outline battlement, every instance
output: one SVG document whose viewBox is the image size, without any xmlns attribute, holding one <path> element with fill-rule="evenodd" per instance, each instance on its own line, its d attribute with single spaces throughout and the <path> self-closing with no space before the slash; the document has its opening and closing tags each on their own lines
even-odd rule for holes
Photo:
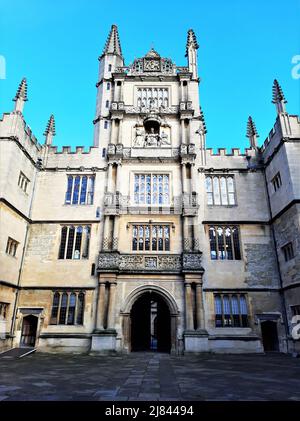
<svg viewBox="0 0 300 421">
<path fill-rule="evenodd" d="M 99 148 L 98 147 L 90 146 L 87 151 L 86 149 L 85 151 L 85 146 L 76 146 L 75 149 L 72 150 L 72 146 L 62 146 L 61 151 L 60 149 L 59 151 L 57 146 L 51 146 L 49 149 L 49 153 L 56 154 L 69 154 L 73 155 L 78 154 L 85 154 L 85 155 L 93 153 L 94 150 L 99 150 Z"/>
<path fill-rule="evenodd" d="M 217 149 L 217 153 L 215 153 L 213 148 L 206 148 L 206 151 L 209 156 L 213 157 L 232 156 L 239 156 L 243 157 L 248 156 L 255 156 L 256 152 L 253 148 L 245 148 L 244 151 L 243 150 L 242 152 L 240 148 L 231 148 L 229 152 L 226 148 L 219 148 Z"/>
<path fill-rule="evenodd" d="M 31 128 L 26 122 L 22 114 L 15 111 L 10 113 L 4 113 L 0 121 L 0 137 L 4 140 L 8 139 L 16 142 L 20 144 L 22 149 L 29 155 L 34 162 L 40 155 L 42 149 L 42 145 L 38 141 L 36 137 L 33 133 Z"/>
</svg>

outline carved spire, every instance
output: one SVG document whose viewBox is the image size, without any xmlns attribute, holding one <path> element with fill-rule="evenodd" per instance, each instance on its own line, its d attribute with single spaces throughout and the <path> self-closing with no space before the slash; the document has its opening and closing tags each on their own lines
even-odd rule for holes
<svg viewBox="0 0 300 421">
<path fill-rule="evenodd" d="M 56 134 L 55 127 L 55 121 L 53 113 L 49 118 L 46 129 L 44 133 L 45 139 L 45 144 L 47 145 L 51 145 L 52 143 L 53 136 L 57 135 Z"/>
<path fill-rule="evenodd" d="M 189 28 L 187 36 L 186 51 L 186 55 L 188 64 L 189 72 L 193 74 L 192 75 L 193 80 L 197 80 L 198 78 L 198 73 L 197 54 L 197 50 L 199 47 L 194 30 L 190 29 Z"/>
<path fill-rule="evenodd" d="M 272 103 L 276 105 L 277 112 L 278 114 L 284 112 L 285 112 L 285 105 L 287 102 L 284 95 L 281 87 L 276 78 L 273 83 L 272 92 L 273 96 L 272 99 Z"/>
<path fill-rule="evenodd" d="M 247 130 L 246 137 L 248 137 L 250 142 L 250 147 L 254 148 L 255 150 L 257 147 L 257 139 L 259 136 L 254 122 L 251 116 L 249 116 L 247 124 Z"/>
<path fill-rule="evenodd" d="M 103 51 L 102 56 L 106 54 L 113 54 L 118 55 L 123 58 L 122 53 L 120 41 L 118 31 L 118 29 L 116 25 L 112 25 Z"/>
<path fill-rule="evenodd" d="M 199 48 L 199 44 L 198 44 L 196 36 L 193 30 L 194 29 L 189 29 L 188 32 L 187 36 L 186 51 L 186 55 L 184 56 L 188 57 L 188 51 L 191 46 L 195 50 Z"/>
<path fill-rule="evenodd" d="M 27 95 L 27 82 L 26 78 L 23 78 L 19 85 L 15 98 L 12 100 L 15 101 L 15 111 L 22 113 L 23 111 L 25 101 L 27 101 L 28 100 Z"/>
</svg>

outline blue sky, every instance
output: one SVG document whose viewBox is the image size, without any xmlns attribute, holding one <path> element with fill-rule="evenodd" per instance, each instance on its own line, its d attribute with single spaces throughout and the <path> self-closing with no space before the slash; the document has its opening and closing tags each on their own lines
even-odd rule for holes
<svg viewBox="0 0 300 421">
<path fill-rule="evenodd" d="M 163 56 L 172 58 L 177 65 L 186 65 L 185 53 L 186 33 L 190 27 L 195 30 L 200 47 L 198 51 L 199 71 L 201 79 L 200 95 L 208 129 L 207 147 L 246 147 L 248 142 L 245 136 L 247 117 L 252 114 L 262 143 L 275 122 L 275 107 L 270 103 L 273 79 L 278 78 L 288 101 L 287 108 L 291 114 L 300 114 L 299 80 L 292 78 L 292 57 L 300 54 L 299 19 L 300 6 L 298 0 L 254 0 L 250 1 L 236 0 L 192 0 L 188 2 L 153 0 L 149 2 L 142 1 L 62 0 L 0 0 L 0 54 L 6 59 L 6 79 L 0 80 L 0 114 L 13 108 L 12 98 L 22 77 L 26 75 L 28 82 L 28 99 L 24 112 L 25 118 L 40 142 L 44 142 L 43 133 L 51 112 L 55 114 L 57 134 L 54 141 L 55 145 L 93 145 L 93 120 L 95 111 L 98 58 L 102 50 L 112 23 L 118 24 L 123 52 L 127 65 L 136 57 L 143 56 L 152 45 Z"/>
</svg>

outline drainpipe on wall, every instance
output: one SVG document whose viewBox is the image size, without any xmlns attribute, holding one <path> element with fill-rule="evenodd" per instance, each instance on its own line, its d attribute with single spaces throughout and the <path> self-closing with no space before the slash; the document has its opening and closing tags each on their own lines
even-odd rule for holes
<svg viewBox="0 0 300 421">
<path fill-rule="evenodd" d="M 19 271 L 18 275 L 17 288 L 14 305 L 12 320 L 10 332 L 11 340 L 11 346 L 13 346 L 13 342 L 15 326 L 16 322 L 17 307 L 19 295 L 21 276 L 23 268 L 26 248 L 27 247 L 29 230 L 30 223 L 28 220 L 27 223 L 24 239 L 24 242 L 21 259 Z M 39 157 L 35 165 L 35 171 L 34 176 L 32 193 L 29 206 L 29 210 L 28 215 L 29 219 L 30 219 L 32 211 L 33 200 L 36 186 L 36 181 L 38 172 L 41 168 L 42 164 L 42 160 Z"/>
</svg>

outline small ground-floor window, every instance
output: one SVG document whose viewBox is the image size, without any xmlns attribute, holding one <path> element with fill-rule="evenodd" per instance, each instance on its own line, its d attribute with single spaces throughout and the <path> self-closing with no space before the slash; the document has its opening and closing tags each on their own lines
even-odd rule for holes
<svg viewBox="0 0 300 421">
<path fill-rule="evenodd" d="M 85 295 L 84 291 L 67 291 L 69 292 L 56 291 L 53 296 L 52 308 L 51 313 L 50 324 L 75 325 L 83 325 L 84 304 L 85 300 Z"/>
<path fill-rule="evenodd" d="M 215 308 L 215 327 L 249 327 L 247 302 L 245 294 L 214 294 Z"/>
</svg>

